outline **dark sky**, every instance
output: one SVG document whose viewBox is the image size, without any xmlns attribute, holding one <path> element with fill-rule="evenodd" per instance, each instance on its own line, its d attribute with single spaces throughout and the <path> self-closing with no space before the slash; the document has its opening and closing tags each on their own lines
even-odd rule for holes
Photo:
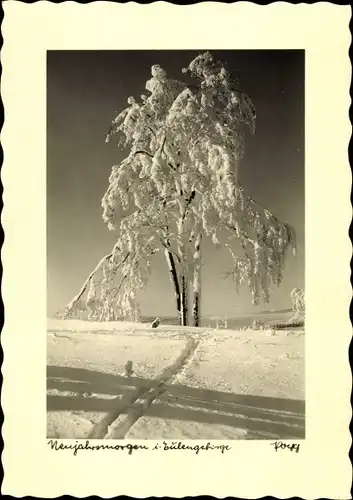
<svg viewBox="0 0 353 500">
<path fill-rule="evenodd" d="M 181 70 L 200 52 L 190 51 L 49 51 L 47 58 L 47 258 L 48 280 L 48 314 L 52 314 L 67 303 L 79 289 L 82 283 L 101 257 L 110 250 L 115 241 L 113 233 L 109 232 L 102 219 L 101 199 L 107 187 L 112 164 L 118 164 L 123 158 L 123 152 L 112 143 L 105 143 L 105 137 L 116 111 L 126 107 L 128 96 L 139 97 L 144 91 L 145 82 L 150 78 L 150 66 L 159 63 L 171 78 L 182 78 Z M 242 90 L 250 95 L 257 109 L 256 134 L 247 136 L 245 157 L 240 166 L 240 177 L 248 193 L 262 203 L 278 217 L 296 227 L 298 241 L 298 254 L 296 260 L 290 255 L 287 262 L 284 281 L 280 287 L 272 290 L 270 308 L 284 308 L 290 305 L 289 293 L 295 287 L 304 287 L 304 51 L 266 50 L 234 51 L 212 51 L 218 58 L 226 63 L 229 71 L 240 80 Z M 203 248 L 202 292 L 202 315 L 234 315 L 255 310 L 251 304 L 250 295 L 246 289 L 238 295 L 235 291 L 232 282 L 224 279 L 224 272 L 232 267 L 225 249 L 215 249 L 208 241 Z M 147 291 L 141 295 L 142 313 L 152 315 L 169 315 L 175 313 L 171 287 L 162 255 L 157 257 Z"/>
</svg>

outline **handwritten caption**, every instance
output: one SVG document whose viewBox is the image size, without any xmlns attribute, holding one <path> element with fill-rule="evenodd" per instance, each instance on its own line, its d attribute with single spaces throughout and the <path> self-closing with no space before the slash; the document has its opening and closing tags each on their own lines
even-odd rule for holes
<svg viewBox="0 0 353 500">
<path fill-rule="evenodd" d="M 270 444 L 273 446 L 274 446 L 275 451 L 286 449 L 292 452 L 294 451 L 297 453 L 299 452 L 300 448 L 300 444 L 298 443 L 285 443 L 281 441 L 276 441 Z"/>
<path fill-rule="evenodd" d="M 197 455 L 202 451 L 218 451 L 223 454 L 227 451 L 231 450 L 231 447 L 227 445 L 214 445 L 209 442 L 205 444 L 195 445 L 187 445 L 176 441 L 168 442 L 164 441 L 155 443 L 153 446 L 141 445 L 127 443 L 123 445 L 117 444 L 104 444 L 92 445 L 88 439 L 84 443 L 76 441 L 74 444 L 67 444 L 61 443 L 57 440 L 49 440 L 47 444 L 48 444 L 51 450 L 56 451 L 70 450 L 76 457 L 79 451 L 102 451 L 106 450 L 121 451 L 126 451 L 130 456 L 133 452 L 141 450 L 164 451 L 176 451 L 187 450 L 192 451 Z"/>
</svg>

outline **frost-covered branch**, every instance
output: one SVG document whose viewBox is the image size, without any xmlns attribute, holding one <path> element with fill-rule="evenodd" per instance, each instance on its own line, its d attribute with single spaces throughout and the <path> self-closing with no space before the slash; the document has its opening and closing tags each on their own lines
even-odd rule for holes
<svg viewBox="0 0 353 500">
<path fill-rule="evenodd" d="M 194 59 L 184 72 L 194 81 L 190 84 L 170 79 L 158 64 L 151 67 L 151 77 L 145 85 L 148 95 L 142 95 L 140 102 L 129 96 L 128 107 L 117 115 L 107 135 L 107 141 L 115 134 L 130 151 L 125 160 L 112 168 L 107 190 L 102 200 L 103 218 L 110 230 L 118 230 L 121 241 L 121 252 L 129 252 L 129 257 L 121 267 L 109 269 L 102 282 L 102 296 L 106 306 L 114 292 L 128 311 L 137 305 L 136 294 L 145 286 L 151 257 L 154 251 L 164 251 L 176 299 L 176 306 L 183 322 L 187 321 L 187 302 L 189 281 L 193 280 L 193 295 L 200 297 L 201 242 L 204 235 L 211 237 L 214 244 L 218 245 L 222 236 L 226 235 L 228 249 L 234 265 L 233 275 L 237 284 L 245 283 L 250 287 L 255 303 L 261 294 L 267 301 L 270 281 L 279 284 L 282 279 L 285 255 L 289 246 L 295 247 L 295 233 L 292 227 L 281 222 L 263 206 L 246 194 L 238 181 L 238 169 L 245 150 L 245 131 L 255 132 L 256 111 L 250 97 L 241 91 L 221 62 L 215 60 L 210 52 L 205 52 Z M 234 239 L 238 240 L 243 254 L 237 256 L 230 246 Z M 118 272 L 120 283 L 115 284 Z M 142 261 L 147 265 L 143 270 Z"/>
<path fill-rule="evenodd" d="M 87 287 L 92 280 L 94 276 L 101 268 L 104 263 L 110 259 L 111 259 L 118 244 L 116 244 L 111 252 L 102 258 L 94 269 L 89 275 L 83 284 L 80 290 L 67 305 L 65 308 L 64 317 L 70 315 L 77 305 L 80 299 L 86 291 Z M 128 253 L 122 260 L 123 265 L 128 257 Z"/>
</svg>

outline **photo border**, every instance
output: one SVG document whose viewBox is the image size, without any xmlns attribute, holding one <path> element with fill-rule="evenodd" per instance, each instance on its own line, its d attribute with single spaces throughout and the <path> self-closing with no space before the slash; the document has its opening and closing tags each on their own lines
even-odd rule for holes
<svg viewBox="0 0 353 500">
<path fill-rule="evenodd" d="M 351 135 L 351 124 L 349 118 L 351 69 L 348 52 L 351 41 L 349 29 L 350 7 L 324 3 L 294 5 L 278 1 L 265 7 L 250 3 L 221 4 L 209 2 L 181 7 L 161 2 L 145 5 L 98 2 L 89 4 L 40 2 L 30 5 L 20 2 L 6 2 L 4 6 L 1 91 L 5 112 L 2 140 L 4 151 L 2 181 L 4 186 L 2 223 L 5 231 L 5 240 L 2 250 L 3 278 L 2 291 L 6 317 L 1 341 L 4 350 L 2 404 L 5 416 L 2 433 L 5 444 L 2 457 L 5 474 L 2 491 L 13 496 L 55 497 L 64 494 L 81 497 L 97 494 L 106 498 L 123 494 L 138 498 L 153 496 L 183 497 L 204 494 L 217 497 L 234 496 L 253 498 L 264 496 L 348 498 L 351 482 L 351 464 L 348 457 L 351 441 L 349 426 L 351 415 L 351 372 L 347 358 L 352 326 L 348 317 L 351 295 L 351 285 L 347 271 L 351 256 L 351 243 L 347 235 L 351 220 L 351 178 L 347 150 Z M 304 48 L 306 52 L 305 188 L 306 210 L 305 220 L 306 316 L 306 414 L 307 436 L 299 453 L 275 452 L 267 441 L 231 441 L 231 450 L 217 459 L 223 462 L 216 468 L 214 453 L 154 453 L 152 460 L 145 451 L 128 454 L 106 451 L 73 455 L 69 450 L 50 452 L 46 438 L 46 362 L 46 129 L 46 49 L 95 49 L 158 48 L 215 48 Z M 183 25 L 183 40 L 177 30 Z M 131 37 L 131 26 L 139 36 Z"/>
</svg>

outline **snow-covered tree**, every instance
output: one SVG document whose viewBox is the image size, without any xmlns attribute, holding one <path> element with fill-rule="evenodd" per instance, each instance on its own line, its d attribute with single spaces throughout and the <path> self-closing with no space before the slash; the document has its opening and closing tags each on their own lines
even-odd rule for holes
<svg viewBox="0 0 353 500">
<path fill-rule="evenodd" d="M 137 296 L 138 292 L 142 290 L 147 282 L 150 270 L 152 256 L 159 251 L 156 241 L 157 237 L 154 230 L 149 224 L 149 212 L 155 212 L 152 201 L 146 211 L 136 211 L 123 219 L 121 223 L 121 231 L 118 242 L 114 246 L 112 252 L 104 256 L 88 277 L 78 293 L 66 307 L 66 316 L 70 315 L 83 295 L 87 292 L 86 301 L 87 308 L 90 314 L 89 319 L 109 320 L 114 318 L 136 320 L 140 317 Z"/>
<path fill-rule="evenodd" d="M 292 307 L 292 308 L 296 318 L 297 317 L 304 314 L 305 312 L 305 293 L 303 289 L 298 288 L 294 288 L 291 293 Z"/>
<path fill-rule="evenodd" d="M 239 89 L 222 63 L 218 62 L 207 52 L 195 58 L 184 71 L 184 82 L 170 79 L 159 65 L 152 66 L 152 76 L 146 83 L 147 95 L 142 95 L 140 100 L 130 97 L 126 108 L 114 120 L 106 141 L 118 135 L 118 143 L 129 150 L 127 157 L 112 169 L 107 190 L 102 200 L 103 218 L 110 230 L 118 230 L 118 243 L 111 254 L 102 260 L 83 287 L 83 293 L 103 267 L 105 274 L 98 282 L 101 289 L 102 317 L 106 316 L 111 301 L 117 300 L 125 316 L 136 317 L 137 295 L 146 284 L 153 254 L 163 249 L 174 289 L 177 310 L 181 324 L 188 324 L 188 305 L 189 283 L 193 293 L 192 317 L 194 326 L 199 325 L 201 282 L 201 244 L 204 237 L 211 237 L 214 244 L 225 243 L 234 262 L 232 274 L 237 285 L 246 282 L 251 289 L 255 304 L 262 298 L 268 302 L 271 281 L 278 285 L 282 279 L 286 250 L 295 243 L 294 229 L 281 222 L 271 213 L 246 194 L 238 179 L 238 168 L 244 153 L 244 136 L 246 127 L 255 132 L 255 109 L 250 98 Z M 232 243 L 236 238 L 240 243 L 242 255 L 235 254 Z M 113 285 L 118 274 L 120 278 L 119 286 Z M 72 308 L 75 298 L 68 308 Z"/>
</svg>

